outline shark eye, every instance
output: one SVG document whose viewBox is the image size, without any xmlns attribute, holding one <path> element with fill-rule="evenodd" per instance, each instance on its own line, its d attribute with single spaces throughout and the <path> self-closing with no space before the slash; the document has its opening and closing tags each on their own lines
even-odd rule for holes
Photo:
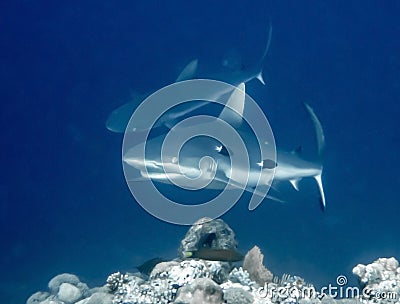
<svg viewBox="0 0 400 304">
<path fill-rule="evenodd" d="M 215 149 L 218 153 L 223 155 L 225 156 L 229 156 L 229 153 L 226 147 L 222 145 L 218 146 L 216 146 Z"/>
</svg>

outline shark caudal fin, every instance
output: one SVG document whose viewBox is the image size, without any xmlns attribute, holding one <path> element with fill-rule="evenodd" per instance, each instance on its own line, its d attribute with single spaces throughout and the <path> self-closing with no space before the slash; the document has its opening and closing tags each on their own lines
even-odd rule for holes
<svg viewBox="0 0 400 304">
<path fill-rule="evenodd" d="M 257 66 L 257 73 L 255 74 L 255 78 L 259 80 L 264 86 L 265 84 L 265 82 L 263 78 L 263 71 L 265 59 L 269 51 L 270 46 L 272 37 L 272 26 L 270 23 L 269 27 L 267 44 L 266 45 L 262 56 Z"/>
<path fill-rule="evenodd" d="M 313 109 L 313 108 L 306 103 L 303 104 L 310 115 L 316 134 L 317 145 L 318 151 L 318 157 L 321 159 L 325 149 L 325 137 L 321 123 L 315 113 Z"/>
<path fill-rule="evenodd" d="M 319 174 L 318 174 L 313 177 L 317 183 L 319 190 L 320 195 L 321 207 L 324 211 L 326 207 L 326 202 L 325 197 L 322 180 L 322 174 L 323 170 L 322 159 L 326 144 L 325 141 L 325 137 L 321 123 L 314 111 L 307 103 L 303 103 L 310 116 L 315 130 L 317 143 L 318 156 L 318 160 L 320 163 L 320 170 Z"/>
<path fill-rule="evenodd" d="M 321 169 L 321 174 L 316 175 L 314 178 L 317 183 L 319 189 L 320 195 L 320 205 L 323 211 L 326 209 L 326 204 L 324 191 L 322 181 L 321 175 L 322 175 L 322 167 Z"/>
</svg>

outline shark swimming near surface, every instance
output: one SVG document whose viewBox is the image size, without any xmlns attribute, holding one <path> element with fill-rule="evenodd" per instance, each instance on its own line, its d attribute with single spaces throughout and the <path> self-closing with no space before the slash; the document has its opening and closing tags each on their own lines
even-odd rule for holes
<svg viewBox="0 0 400 304">
<path fill-rule="evenodd" d="M 263 78 L 263 71 L 264 63 L 270 47 L 272 36 L 272 27 L 270 24 L 268 32 L 268 38 L 262 56 L 254 66 L 247 68 L 241 65 L 228 68 L 219 73 L 209 72 L 200 73 L 198 68 L 199 66 L 199 59 L 192 59 L 184 68 L 175 80 L 175 82 L 186 80 L 199 78 L 216 80 L 225 82 L 234 86 L 238 86 L 242 83 L 246 83 L 254 79 L 258 79 L 262 84 L 266 84 Z M 131 101 L 120 106 L 111 112 L 108 117 L 105 124 L 107 129 L 116 133 L 124 133 L 128 124 L 130 118 L 135 110 L 145 98 L 151 94 L 133 94 Z M 207 104 L 207 101 L 200 101 L 189 105 L 177 107 L 174 111 L 166 115 L 162 121 L 159 121 L 155 127 L 161 126 L 165 123 L 172 123 L 176 118 L 187 114 Z M 215 95 L 210 96 L 210 99 L 214 99 L 220 97 Z M 222 95 L 231 92 L 219 92 L 219 95 Z M 227 64 L 223 63 L 223 67 Z"/>
<path fill-rule="evenodd" d="M 320 195 L 320 201 L 322 209 L 326 208 L 325 196 L 321 177 L 323 168 L 321 160 L 325 145 L 325 139 L 321 123 L 311 107 L 305 103 L 305 107 L 311 118 L 317 137 L 319 160 L 312 162 L 304 159 L 298 151 L 288 152 L 277 149 L 275 157 L 260 159 L 259 142 L 268 147 L 268 142 L 247 136 L 248 132 L 241 127 L 242 114 L 246 105 L 244 96 L 245 84 L 241 83 L 231 95 L 218 118 L 233 125 L 238 133 L 243 133 L 242 138 L 248 139 L 245 143 L 248 153 L 248 162 L 243 160 L 232 165 L 231 158 L 235 156 L 235 149 L 228 145 L 224 145 L 215 138 L 200 136 L 187 141 L 178 154 L 167 154 L 162 157 L 160 152 L 165 136 L 158 136 L 128 149 L 123 156 L 124 163 L 138 170 L 139 174 L 134 181 L 153 180 L 163 183 L 171 184 L 172 179 L 182 187 L 188 189 L 197 189 L 204 187 L 211 189 L 241 189 L 264 197 L 260 187 L 271 187 L 273 183 L 287 181 L 291 183 L 295 189 L 299 191 L 299 182 L 304 178 L 311 177 L 317 182 Z M 172 127 L 169 133 L 171 137 L 178 138 L 188 131 L 189 126 Z M 209 122 L 205 121 L 202 124 L 193 126 L 198 130 L 206 129 Z M 249 203 L 249 209 L 254 210 L 261 202 Z M 267 198 L 282 201 L 268 194 Z M 144 159 L 143 154 L 145 146 L 147 150 Z"/>
</svg>

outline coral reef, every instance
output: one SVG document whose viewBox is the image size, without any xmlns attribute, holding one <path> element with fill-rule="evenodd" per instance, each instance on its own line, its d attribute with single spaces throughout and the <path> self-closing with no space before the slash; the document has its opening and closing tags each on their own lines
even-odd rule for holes
<svg viewBox="0 0 400 304">
<path fill-rule="evenodd" d="M 271 282 L 273 278 L 273 274 L 269 270 L 264 267 L 263 262 L 264 256 L 258 246 L 254 246 L 246 255 L 243 262 L 243 268 L 248 271 L 251 279 L 261 285 L 265 283 Z"/>
<path fill-rule="evenodd" d="M 190 285 L 186 285 L 179 289 L 178 295 L 174 303 L 179 304 L 219 304 L 223 303 L 223 293 L 221 287 L 212 280 L 208 278 L 200 278 L 194 280 Z"/>
<path fill-rule="evenodd" d="M 225 249 L 232 250 L 236 250 L 237 246 L 237 242 L 233 230 L 223 221 L 219 219 L 215 220 L 212 220 L 208 218 L 202 218 L 195 223 L 189 230 L 185 236 L 182 240 L 180 246 L 178 250 L 178 256 L 182 259 L 186 257 L 186 252 L 190 252 L 197 251 L 204 247 L 209 248 Z"/>
<path fill-rule="evenodd" d="M 46 292 L 37 292 L 30 296 L 26 302 L 26 304 L 32 304 L 41 303 L 47 299 L 50 295 L 50 293 Z"/>
<path fill-rule="evenodd" d="M 395 258 L 382 258 L 368 265 L 357 265 L 352 272 L 358 276 L 364 292 L 355 298 L 339 299 L 315 290 L 314 286 L 305 282 L 301 277 L 284 274 L 280 279 L 273 275 L 263 264 L 263 255 L 257 245 L 247 253 L 242 264 L 231 262 L 238 259 L 231 259 L 233 252 L 235 257 L 239 257 L 235 235 L 232 229 L 221 220 L 211 220 L 207 218 L 199 221 L 190 228 L 180 245 L 177 259 L 172 261 L 152 260 L 151 267 L 147 267 L 145 273 L 114 273 L 109 276 L 104 286 L 91 289 L 76 276 L 71 274 L 60 274 L 49 281 L 49 292 L 38 292 L 29 297 L 26 304 L 133 304 L 156 303 L 191 304 L 291 304 L 296 303 L 307 304 L 316 303 L 327 304 L 384 303 L 382 304 L 399 303 L 400 289 L 400 266 Z M 204 256 L 211 256 L 212 260 L 187 255 L 188 251 L 198 253 L 202 250 L 205 252 Z M 397 294 L 393 299 L 387 296 Z"/>
<path fill-rule="evenodd" d="M 246 304 L 250 304 L 254 302 L 254 298 L 252 294 L 242 288 L 234 287 L 230 287 L 232 288 L 227 288 L 224 293 L 224 298 L 227 304 L 234 304 L 239 303 Z"/>
<path fill-rule="evenodd" d="M 58 299 L 63 302 L 68 303 L 74 303 L 81 299 L 82 295 L 82 293 L 79 288 L 69 283 L 62 283 L 59 288 L 59 290 L 57 294 Z"/>
<path fill-rule="evenodd" d="M 49 289 L 52 294 L 57 294 L 61 285 L 61 284 L 66 283 L 77 286 L 80 282 L 79 278 L 76 275 L 66 273 L 58 275 L 49 281 L 48 286 Z"/>
<path fill-rule="evenodd" d="M 112 304 L 114 296 L 108 292 L 108 287 L 100 287 L 89 289 L 88 285 L 81 282 L 77 276 L 72 274 L 65 273 L 56 276 L 50 280 L 48 284 L 49 292 L 38 292 L 34 294 L 27 300 L 26 304 Z"/>
<path fill-rule="evenodd" d="M 122 274 L 119 272 L 118 272 L 110 275 L 107 279 L 107 286 L 111 292 L 115 291 L 116 290 L 121 287 L 122 287 L 122 285 L 128 282 L 128 274 Z"/>
<path fill-rule="evenodd" d="M 363 288 L 363 303 L 376 303 L 378 299 L 380 303 L 400 303 L 400 271 L 399 262 L 393 257 L 389 258 L 381 258 L 368 265 L 359 264 L 353 268 L 353 272 L 359 279 L 360 283 Z"/>
</svg>

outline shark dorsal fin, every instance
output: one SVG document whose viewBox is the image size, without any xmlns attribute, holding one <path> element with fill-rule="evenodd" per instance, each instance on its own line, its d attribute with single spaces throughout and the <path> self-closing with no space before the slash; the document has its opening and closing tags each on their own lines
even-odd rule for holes
<svg viewBox="0 0 400 304">
<path fill-rule="evenodd" d="M 198 64 L 198 59 L 193 59 L 195 60 L 190 61 L 181 72 L 176 79 L 175 82 L 177 82 L 190 79 L 194 76 L 197 70 Z"/>
<path fill-rule="evenodd" d="M 241 125 L 242 121 L 244 108 L 245 98 L 245 84 L 241 83 L 234 89 L 231 95 L 228 100 L 226 105 L 220 113 L 219 118 L 227 122 L 236 127 Z"/>
</svg>

